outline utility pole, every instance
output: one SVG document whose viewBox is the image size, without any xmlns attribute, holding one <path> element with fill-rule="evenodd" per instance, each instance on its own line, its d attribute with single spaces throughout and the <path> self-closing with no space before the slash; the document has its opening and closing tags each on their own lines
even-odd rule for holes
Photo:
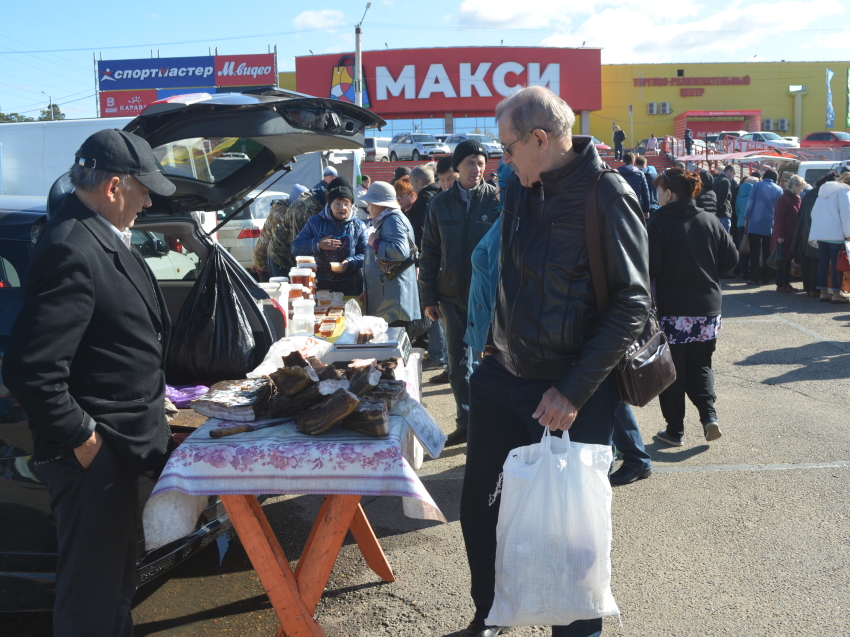
<svg viewBox="0 0 850 637">
<path fill-rule="evenodd" d="M 43 94 L 48 95 L 49 99 L 49 120 L 52 121 L 54 120 L 54 115 L 52 107 L 52 97 L 45 92 L 46 91 L 41 91 Z"/>
<path fill-rule="evenodd" d="M 371 5 L 371 2 L 367 2 L 366 8 L 360 22 L 355 27 L 355 75 L 354 79 L 355 97 L 355 104 L 362 107 L 362 91 L 363 87 L 362 72 L 362 60 L 361 41 L 362 35 L 361 26 Z"/>
</svg>

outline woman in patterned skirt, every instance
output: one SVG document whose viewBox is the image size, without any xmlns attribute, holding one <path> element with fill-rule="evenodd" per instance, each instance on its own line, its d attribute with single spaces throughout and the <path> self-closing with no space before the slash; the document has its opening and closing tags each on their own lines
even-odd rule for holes
<svg viewBox="0 0 850 637">
<path fill-rule="evenodd" d="M 716 412 L 712 358 L 721 324 L 721 305 L 722 297 L 720 279 L 731 272 L 738 263 L 738 254 L 730 235 L 723 228 L 715 215 L 706 212 L 697 207 L 694 198 L 700 193 L 701 183 L 699 175 L 678 167 L 663 171 L 654 181 L 660 206 L 648 223 L 650 275 L 654 282 L 658 313 L 662 329 L 668 337 L 678 379 L 659 396 L 661 411 L 668 425 L 655 436 L 668 445 L 683 446 L 686 397 L 697 407 L 706 442 L 722 437 Z"/>
</svg>

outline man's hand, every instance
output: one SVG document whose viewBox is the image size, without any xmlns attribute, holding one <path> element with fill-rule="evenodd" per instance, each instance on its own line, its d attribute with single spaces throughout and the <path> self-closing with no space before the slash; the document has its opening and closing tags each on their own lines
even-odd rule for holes
<svg viewBox="0 0 850 637">
<path fill-rule="evenodd" d="M 323 250 L 334 250 L 340 248 L 342 245 L 341 241 L 330 237 L 325 237 L 318 242 L 319 248 Z"/>
<path fill-rule="evenodd" d="M 784 242 L 784 238 L 778 238 L 777 241 L 778 244 L 783 244 Z"/>
<path fill-rule="evenodd" d="M 366 302 L 367 296 L 365 289 L 364 291 L 360 293 L 359 298 L 360 302 L 363 304 L 367 303 Z"/>
<path fill-rule="evenodd" d="M 340 265 L 341 265 L 341 271 L 342 273 L 346 272 L 349 266 L 349 262 L 346 258 Z"/>
<path fill-rule="evenodd" d="M 438 305 L 428 306 L 425 309 L 425 315 L 433 321 L 437 321 L 443 318 L 443 316 Z"/>
<path fill-rule="evenodd" d="M 84 469 L 88 468 L 99 451 L 102 444 L 102 438 L 96 429 L 90 437 L 80 446 L 74 449 L 74 453 L 77 459 Z"/>
<path fill-rule="evenodd" d="M 575 420 L 578 414 L 578 409 L 556 388 L 552 387 L 543 394 L 540 404 L 532 417 L 538 420 L 541 426 L 547 426 L 552 431 L 561 430 L 565 431 L 569 429 Z"/>
</svg>

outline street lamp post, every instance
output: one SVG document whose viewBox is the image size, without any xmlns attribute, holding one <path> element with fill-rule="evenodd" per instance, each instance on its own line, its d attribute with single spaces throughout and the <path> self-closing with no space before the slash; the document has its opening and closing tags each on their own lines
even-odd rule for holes
<svg viewBox="0 0 850 637">
<path fill-rule="evenodd" d="M 46 91 L 41 91 L 43 94 L 48 95 L 49 99 L 49 117 L 50 121 L 53 121 L 54 117 L 53 116 L 52 101 L 52 97 L 45 92 Z"/>
<path fill-rule="evenodd" d="M 362 107 L 362 91 L 363 87 L 362 72 L 363 74 L 362 65 L 361 39 L 362 35 L 361 26 L 372 3 L 368 2 L 361 21 L 355 27 L 355 76 L 354 80 L 355 98 L 355 104 Z"/>
</svg>

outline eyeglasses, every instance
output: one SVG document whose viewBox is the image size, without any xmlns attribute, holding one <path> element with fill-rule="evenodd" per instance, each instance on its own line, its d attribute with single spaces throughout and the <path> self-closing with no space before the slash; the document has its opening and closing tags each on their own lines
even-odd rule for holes
<svg viewBox="0 0 850 637">
<path fill-rule="evenodd" d="M 352 203 L 344 199 L 337 199 L 331 203 L 331 207 L 339 209 L 349 209 L 352 207 Z"/>
<path fill-rule="evenodd" d="M 510 144 L 505 145 L 500 142 L 499 144 L 501 148 L 504 155 L 511 156 L 510 149 L 512 146 L 521 141 L 533 133 L 536 129 L 532 129 L 532 130 L 523 135 Z M 549 130 L 545 129 L 538 129 L 546 132 L 550 132 Z"/>
</svg>

